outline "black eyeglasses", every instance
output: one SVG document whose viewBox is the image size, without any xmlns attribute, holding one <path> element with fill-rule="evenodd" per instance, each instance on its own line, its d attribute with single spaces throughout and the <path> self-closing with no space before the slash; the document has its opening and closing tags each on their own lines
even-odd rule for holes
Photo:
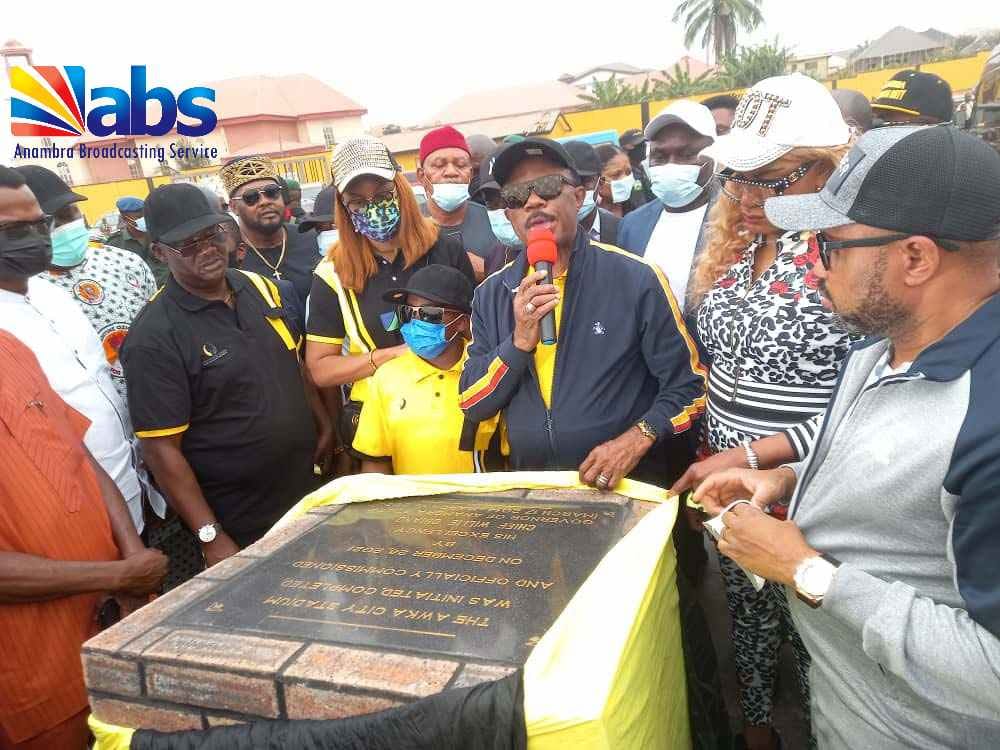
<svg viewBox="0 0 1000 750">
<path fill-rule="evenodd" d="M 822 264 L 826 270 L 830 270 L 830 253 L 836 250 L 863 247 L 881 247 L 900 240 L 913 236 L 909 234 L 893 234 L 846 240 L 831 240 L 820 230 L 814 237 Z M 941 248 L 952 251 L 959 251 L 959 246 L 955 243 L 947 240 L 930 237 Z"/>
<path fill-rule="evenodd" d="M 259 189 L 249 189 L 240 195 L 235 197 L 243 201 L 249 206 L 257 204 L 262 196 L 271 201 L 275 201 L 282 193 L 280 186 L 275 185 L 266 187 Z"/>
<path fill-rule="evenodd" d="M 783 177 L 772 180 L 767 180 L 743 177 L 730 170 L 726 170 L 715 175 L 720 183 L 721 190 L 726 197 L 734 203 L 741 203 L 742 195 L 731 191 L 732 188 L 727 189 L 727 182 L 754 189 L 762 198 L 759 203 L 754 203 L 751 207 L 758 208 L 763 207 L 766 198 L 780 196 L 792 185 L 803 178 L 808 171 L 814 166 L 816 162 L 807 162 Z"/>
<path fill-rule="evenodd" d="M 444 316 L 446 312 L 451 312 L 456 314 L 453 320 L 466 314 L 460 311 L 450 308 L 435 306 L 422 306 L 398 305 L 396 309 L 398 319 L 401 325 L 407 323 L 415 319 L 424 322 L 437 324 L 444 322 Z"/>
<path fill-rule="evenodd" d="M 578 183 L 560 174 L 544 175 L 531 181 L 504 186 L 501 190 L 501 199 L 505 207 L 509 209 L 520 209 L 526 204 L 532 192 L 545 201 L 552 200 L 560 195 L 565 184 L 575 188 Z"/>
<path fill-rule="evenodd" d="M 225 237 L 230 231 L 230 227 L 225 224 L 217 224 L 211 234 L 205 235 L 185 242 L 176 247 L 171 246 L 161 242 L 159 244 L 178 255 L 186 258 L 190 258 L 195 256 L 203 250 L 209 247 L 217 247 L 224 241 Z"/>
<path fill-rule="evenodd" d="M 47 214 L 38 219 L 29 221 L 17 221 L 0 224 L 0 237 L 5 242 L 15 242 L 23 240 L 32 235 L 48 238 L 51 234 L 54 217 Z"/>
</svg>

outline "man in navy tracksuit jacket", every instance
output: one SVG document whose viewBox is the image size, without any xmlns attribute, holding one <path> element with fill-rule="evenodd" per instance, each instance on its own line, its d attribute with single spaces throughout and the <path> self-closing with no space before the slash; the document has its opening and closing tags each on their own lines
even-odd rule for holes
<svg viewBox="0 0 1000 750">
<path fill-rule="evenodd" d="M 515 324 L 512 303 L 515 293 L 528 271 L 526 252 L 484 282 L 476 291 L 472 320 L 473 339 L 462 377 L 462 406 L 471 421 L 484 421 L 502 410 L 505 421 L 514 469 L 566 469 L 579 467 L 596 446 L 619 437 L 644 420 L 660 438 L 639 466 L 642 475 L 665 477 L 665 462 L 678 463 L 655 447 L 670 445 L 664 438 L 687 430 L 704 405 L 704 376 L 678 308 L 659 268 L 613 246 L 593 243 L 581 229 L 576 236 L 567 273 L 553 379 L 551 409 L 544 405 L 532 351 L 522 351 L 512 342 Z"/>
<path fill-rule="evenodd" d="M 577 225 L 577 212 L 585 195 L 571 158 L 559 144 L 545 138 L 530 138 L 502 149 L 491 166 L 515 232 L 527 244 L 529 230 L 538 226 L 552 231 L 559 249 L 550 285 L 528 267 L 530 248 L 476 289 L 472 317 L 473 338 L 461 379 L 461 404 L 469 422 L 480 422 L 503 412 L 514 469 L 579 469 L 581 480 L 600 489 L 613 488 L 626 474 L 666 486 L 685 469 L 689 458 L 687 443 L 674 437 L 688 430 L 705 405 L 705 374 L 677 303 L 662 272 L 650 262 L 610 245 L 594 242 Z M 703 616 L 682 575 L 678 577 L 691 723 L 696 747 L 725 746 L 729 725 L 720 693 L 714 653 Z M 540 344 L 540 320 L 551 311 L 556 312 L 558 340 L 555 345 Z"/>
<path fill-rule="evenodd" d="M 604 490 L 637 468 L 647 478 L 667 482 L 688 456 L 672 461 L 669 438 L 688 430 L 705 405 L 705 374 L 666 278 L 658 267 L 614 246 L 594 242 L 578 227 L 576 213 L 583 191 L 571 157 L 557 142 L 535 137 L 502 150 L 493 161 L 492 174 L 505 193 L 521 186 L 514 201 L 506 200 L 509 220 L 527 245 L 528 231 L 537 225 L 553 231 L 559 249 L 551 286 L 530 277 L 526 252 L 486 280 L 476 291 L 472 319 L 473 340 L 462 376 L 461 406 L 471 422 L 485 421 L 502 411 L 506 425 L 512 466 L 516 469 L 580 469 L 582 480 Z M 552 309 L 558 317 L 558 342 L 550 350 L 540 343 L 539 320 Z"/>
</svg>

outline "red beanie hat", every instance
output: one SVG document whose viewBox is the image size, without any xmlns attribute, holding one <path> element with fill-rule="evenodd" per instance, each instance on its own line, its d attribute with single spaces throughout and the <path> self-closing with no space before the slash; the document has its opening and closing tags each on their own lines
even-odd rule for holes
<svg viewBox="0 0 1000 750">
<path fill-rule="evenodd" d="M 429 155 L 435 151 L 445 148 L 457 148 L 470 153 L 465 137 L 454 127 L 448 125 L 430 131 L 421 139 L 419 154 L 419 160 L 421 165 Z"/>
</svg>

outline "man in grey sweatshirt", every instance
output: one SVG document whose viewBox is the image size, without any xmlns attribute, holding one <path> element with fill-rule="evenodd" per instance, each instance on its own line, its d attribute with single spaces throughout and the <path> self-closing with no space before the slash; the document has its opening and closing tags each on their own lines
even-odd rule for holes
<svg viewBox="0 0 1000 750">
<path fill-rule="evenodd" d="M 823 267 L 817 268 L 822 296 L 846 324 L 870 336 L 850 353 L 809 455 L 799 463 L 769 471 L 733 469 L 708 476 L 694 496 L 715 514 L 740 497 L 752 499 L 725 512 L 719 550 L 746 568 L 789 587 L 793 619 L 813 659 L 811 673 L 814 730 L 821 748 L 1000 748 L 1000 408 L 996 405 L 1000 387 L 1000 155 L 986 144 L 948 125 L 871 130 L 857 142 L 820 194 L 769 199 L 765 209 L 772 224 L 791 230 L 819 229 L 816 239 Z M 790 502 L 788 521 L 781 522 L 761 511 L 773 503 Z"/>
</svg>

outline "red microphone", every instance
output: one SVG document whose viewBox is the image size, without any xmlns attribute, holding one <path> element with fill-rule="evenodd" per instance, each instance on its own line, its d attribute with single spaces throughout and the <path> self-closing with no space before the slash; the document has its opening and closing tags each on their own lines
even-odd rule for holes
<svg viewBox="0 0 1000 750">
<path fill-rule="evenodd" d="M 543 271 L 546 275 L 543 283 L 549 284 L 553 283 L 552 271 L 557 259 L 558 251 L 555 236 L 549 228 L 537 227 L 529 230 L 526 249 L 528 262 L 537 271 Z M 554 310 L 550 310 L 541 320 L 541 342 L 549 346 L 557 343 L 556 327 Z"/>
</svg>

